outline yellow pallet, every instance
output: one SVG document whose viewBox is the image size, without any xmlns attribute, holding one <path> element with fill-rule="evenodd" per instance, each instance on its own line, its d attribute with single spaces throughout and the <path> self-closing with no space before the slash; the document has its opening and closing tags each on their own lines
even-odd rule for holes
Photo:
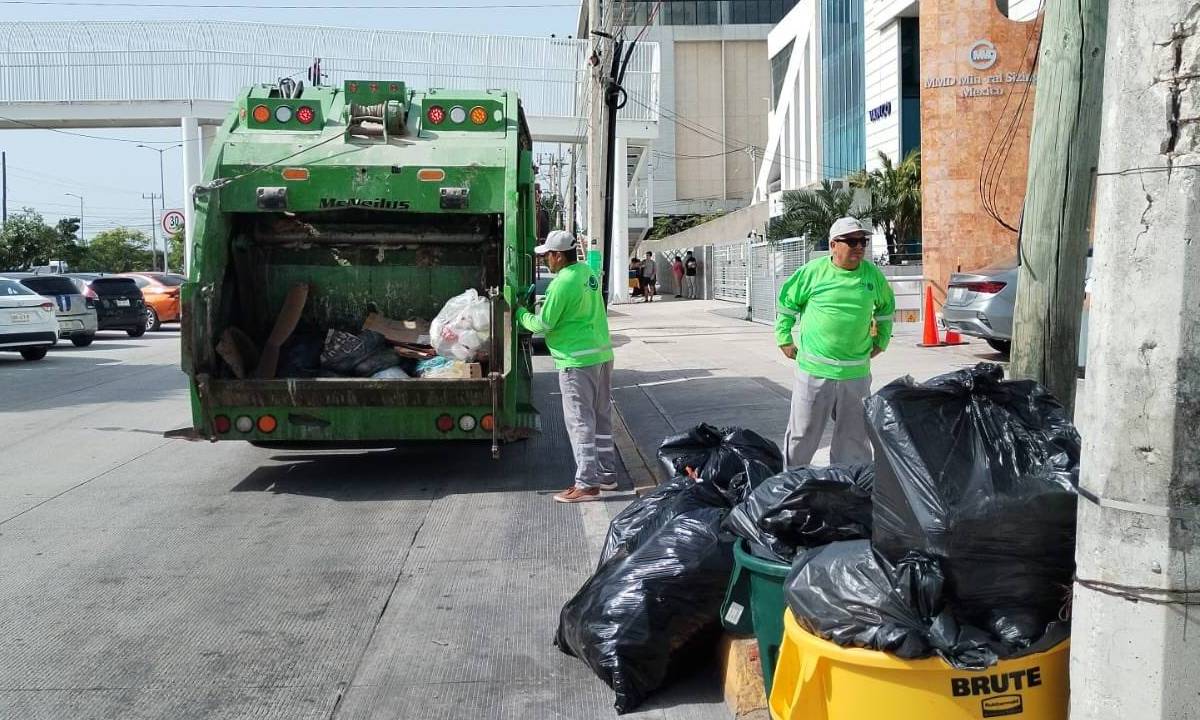
<svg viewBox="0 0 1200 720">
<path fill-rule="evenodd" d="M 1065 641 L 1046 652 L 1004 661 L 982 672 L 958 671 L 940 659 L 904 660 L 883 652 L 838 646 L 802 630 L 789 609 L 785 615 L 785 631 L 769 703 L 772 720 L 989 720 L 996 717 L 1014 720 L 1066 720 L 1068 704 L 1069 641 Z"/>
</svg>

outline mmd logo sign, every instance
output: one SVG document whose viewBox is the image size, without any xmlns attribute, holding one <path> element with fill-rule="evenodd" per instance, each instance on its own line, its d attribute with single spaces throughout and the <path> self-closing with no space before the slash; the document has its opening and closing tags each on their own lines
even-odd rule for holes
<svg viewBox="0 0 1200 720">
<path fill-rule="evenodd" d="M 971 66 L 977 70 L 987 70 L 993 67 L 996 63 L 998 59 L 998 52 L 993 43 L 987 40 L 979 40 L 970 46 L 968 53 L 968 60 Z"/>
</svg>

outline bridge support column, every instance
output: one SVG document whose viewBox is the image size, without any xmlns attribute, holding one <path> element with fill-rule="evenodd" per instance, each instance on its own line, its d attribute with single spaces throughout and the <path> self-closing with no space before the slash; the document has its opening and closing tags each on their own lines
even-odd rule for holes
<svg viewBox="0 0 1200 720">
<path fill-rule="evenodd" d="M 181 119 L 182 138 L 184 198 L 183 209 L 185 220 L 185 272 L 190 274 L 194 239 L 194 206 L 191 188 L 200 182 L 202 167 L 202 153 L 200 128 L 196 117 L 185 117 Z"/>
</svg>

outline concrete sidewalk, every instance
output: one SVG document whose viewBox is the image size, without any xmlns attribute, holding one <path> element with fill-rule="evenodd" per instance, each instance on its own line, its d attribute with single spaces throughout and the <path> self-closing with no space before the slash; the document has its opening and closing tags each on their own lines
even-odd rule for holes
<svg viewBox="0 0 1200 720">
<path fill-rule="evenodd" d="M 794 364 L 778 351 L 771 326 L 744 321 L 744 307 L 723 301 L 667 301 L 615 305 L 610 312 L 610 327 L 617 350 L 613 397 L 618 410 L 644 461 L 656 469 L 655 451 L 663 438 L 702 422 L 718 426 L 739 426 L 754 430 L 782 445 L 787 422 Z M 888 351 L 873 360 L 873 390 L 907 374 L 921 380 L 982 361 L 999 361 L 1003 359 L 982 341 L 969 338 L 966 345 L 936 348 L 918 348 L 921 328 L 918 324 L 898 323 Z M 813 463 L 827 464 L 831 426 Z M 624 458 L 633 473 L 638 459 Z"/>
</svg>

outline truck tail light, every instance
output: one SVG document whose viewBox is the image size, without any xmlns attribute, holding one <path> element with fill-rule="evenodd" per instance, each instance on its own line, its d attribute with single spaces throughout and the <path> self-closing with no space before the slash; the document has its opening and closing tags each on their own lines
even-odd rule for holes
<svg viewBox="0 0 1200 720">
<path fill-rule="evenodd" d="M 232 424 L 229 417 L 223 415 L 219 415 L 214 418 L 214 426 L 217 433 L 224 434 L 229 432 L 232 426 Z"/>
<path fill-rule="evenodd" d="M 490 414 L 486 414 L 480 420 L 479 426 L 482 430 L 487 432 L 491 432 L 494 426 L 494 417 Z"/>
<path fill-rule="evenodd" d="M 242 433 L 250 433 L 254 428 L 254 422 L 252 418 L 244 415 L 237 418 L 235 422 L 235 428 Z"/>
<path fill-rule="evenodd" d="M 465 414 L 458 419 L 458 427 L 465 432 L 471 432 L 476 428 L 477 424 L 476 418 L 473 415 Z"/>
<path fill-rule="evenodd" d="M 315 111 L 310 106 L 301 106 L 296 112 L 296 119 L 302 124 L 308 125 L 312 123 L 315 118 Z"/>
<path fill-rule="evenodd" d="M 433 105 L 428 108 L 427 113 L 427 118 L 431 124 L 439 125 L 445 121 L 446 115 L 445 109 L 441 106 L 437 105 Z"/>
<path fill-rule="evenodd" d="M 436 426 L 438 430 L 444 433 L 449 432 L 455 428 L 455 420 L 450 414 L 443 414 L 436 419 Z"/>
<path fill-rule="evenodd" d="M 260 432 L 267 434 L 274 432 L 277 427 L 277 421 L 272 415 L 265 415 L 258 418 L 257 426 Z"/>
<path fill-rule="evenodd" d="M 481 106 L 476 106 L 471 109 L 469 114 L 471 122 L 476 125 L 482 125 L 486 123 L 487 119 L 487 111 Z"/>
<path fill-rule="evenodd" d="M 252 117 L 256 123 L 265 123 L 269 121 L 271 116 L 271 113 L 269 109 L 266 105 L 257 105 L 252 111 Z"/>
</svg>

